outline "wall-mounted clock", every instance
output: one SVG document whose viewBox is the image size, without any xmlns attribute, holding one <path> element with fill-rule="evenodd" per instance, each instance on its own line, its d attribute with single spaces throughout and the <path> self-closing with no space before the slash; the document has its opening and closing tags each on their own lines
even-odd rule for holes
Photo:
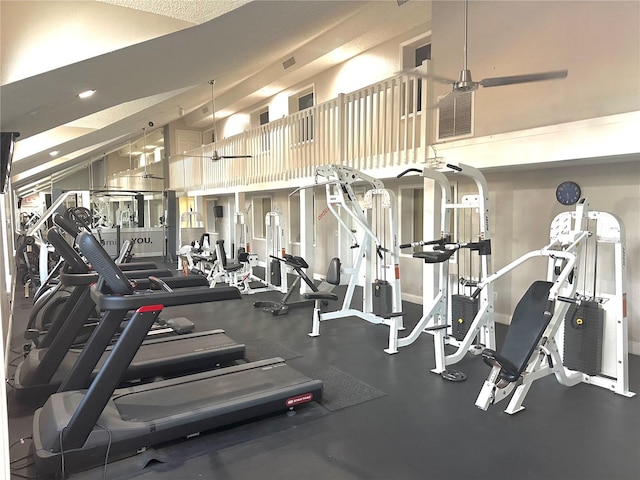
<svg viewBox="0 0 640 480">
<path fill-rule="evenodd" d="M 581 197 L 581 189 L 579 185 L 575 182 L 571 181 L 563 181 L 556 189 L 556 198 L 559 203 L 563 205 L 572 205 L 576 204 Z"/>
</svg>

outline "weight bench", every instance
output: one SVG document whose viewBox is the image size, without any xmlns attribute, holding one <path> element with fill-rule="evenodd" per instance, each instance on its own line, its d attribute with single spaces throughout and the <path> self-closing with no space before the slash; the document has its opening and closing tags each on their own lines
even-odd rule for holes
<svg viewBox="0 0 640 480">
<path fill-rule="evenodd" d="M 509 329 L 499 353 L 486 348 L 482 353 L 483 359 L 492 369 L 477 398 L 475 405 L 483 410 L 487 410 L 490 404 L 494 404 L 506 398 L 515 390 L 505 412 L 509 414 L 514 414 L 524 409 L 523 402 L 533 382 L 553 373 L 560 384 L 567 386 L 572 386 L 584 381 L 584 375 L 579 372 L 566 371 L 554 337 L 566 314 L 567 305 L 555 305 L 556 300 L 568 303 L 573 303 L 570 297 L 554 296 L 554 286 L 557 282 L 537 281 L 532 284 L 516 306 Z"/>
<path fill-rule="evenodd" d="M 533 353 L 537 349 L 543 334 L 552 318 L 554 302 L 549 300 L 549 294 L 554 282 L 542 281 L 536 281 L 529 288 L 520 300 L 515 308 L 509 328 L 500 352 L 490 349 L 486 349 L 481 353 L 486 364 L 499 370 L 499 380 L 510 383 L 518 381 L 526 368 Z"/>
</svg>

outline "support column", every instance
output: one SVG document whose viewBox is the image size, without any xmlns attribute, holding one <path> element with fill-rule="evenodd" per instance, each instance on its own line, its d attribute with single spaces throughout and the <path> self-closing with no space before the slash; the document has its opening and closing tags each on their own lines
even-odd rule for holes
<svg viewBox="0 0 640 480">
<path fill-rule="evenodd" d="M 237 217 L 239 213 L 245 210 L 245 192 L 234 192 L 233 206 L 234 210 L 233 223 L 230 227 L 231 237 L 231 243 L 234 247 L 236 252 L 241 245 L 241 236 L 242 234 L 240 230 L 243 227 L 236 224 L 241 220 Z M 244 214 L 244 223 L 248 222 L 248 216 Z M 246 243 L 250 242 L 250 238 L 245 238 Z M 249 234 L 247 230 L 247 235 Z"/>
<path fill-rule="evenodd" d="M 325 273 L 316 271 L 318 266 L 315 257 L 315 253 L 313 244 L 314 238 L 314 220 L 313 218 L 314 214 L 313 203 L 314 193 L 312 188 L 302 189 L 299 191 L 300 198 L 300 256 L 305 259 L 313 271 L 306 273 L 313 279 L 313 273 Z M 311 291 L 305 282 L 300 282 L 300 294 Z"/>
<path fill-rule="evenodd" d="M 424 180 L 424 187 L 423 210 L 424 214 L 423 227 L 423 239 L 428 240 L 435 239 L 440 237 L 439 225 L 441 224 L 440 214 L 441 206 L 441 196 L 440 187 L 436 185 L 435 181 L 426 177 Z M 427 314 L 433 300 L 436 296 L 439 288 L 438 279 L 438 270 L 435 264 L 430 264 L 425 262 L 423 265 L 423 314 Z"/>
</svg>

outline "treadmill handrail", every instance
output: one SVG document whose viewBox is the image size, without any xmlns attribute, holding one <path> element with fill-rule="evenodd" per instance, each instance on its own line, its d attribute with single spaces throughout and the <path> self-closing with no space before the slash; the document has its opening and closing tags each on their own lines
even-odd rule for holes
<svg viewBox="0 0 640 480">
<path fill-rule="evenodd" d="M 220 287 L 215 289 L 198 287 L 194 288 L 187 288 L 171 292 L 161 291 L 160 290 L 140 292 L 130 295 L 111 295 L 100 292 L 97 285 L 91 286 L 91 296 L 97 306 L 102 310 L 135 310 L 143 306 L 155 304 L 161 304 L 165 307 L 218 301 L 225 300 L 238 299 L 242 298 L 239 289 L 235 287 Z"/>
<path fill-rule="evenodd" d="M 47 239 L 53 246 L 57 252 L 66 262 L 71 273 L 86 273 L 89 271 L 89 267 L 75 250 L 56 230 L 52 228 L 47 233 Z"/>
</svg>

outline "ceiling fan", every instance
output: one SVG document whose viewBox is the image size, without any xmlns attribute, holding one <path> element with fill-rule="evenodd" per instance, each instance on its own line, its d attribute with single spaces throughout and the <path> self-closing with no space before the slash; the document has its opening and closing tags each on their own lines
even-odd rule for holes
<svg viewBox="0 0 640 480">
<path fill-rule="evenodd" d="M 193 156 L 195 158 L 202 158 L 209 159 L 212 161 L 218 161 L 224 159 L 252 158 L 252 155 L 220 155 L 217 150 L 213 150 L 211 155 Z M 215 143 L 218 138 L 216 130 L 216 126 L 215 115 L 216 114 L 215 101 L 214 88 L 215 80 L 209 80 L 208 82 L 211 86 L 211 95 L 212 117 L 213 143 Z"/>
<path fill-rule="evenodd" d="M 469 0 L 465 0 L 464 21 L 463 67 L 460 73 L 457 81 L 450 79 L 421 74 L 417 72 L 411 72 L 410 75 L 423 78 L 429 78 L 439 82 L 452 85 L 452 91 L 450 94 L 459 94 L 474 91 L 481 87 L 492 87 L 551 80 L 567 78 L 568 70 L 560 70 L 518 75 L 486 78 L 479 81 L 473 81 L 467 61 L 468 9 Z"/>
</svg>

